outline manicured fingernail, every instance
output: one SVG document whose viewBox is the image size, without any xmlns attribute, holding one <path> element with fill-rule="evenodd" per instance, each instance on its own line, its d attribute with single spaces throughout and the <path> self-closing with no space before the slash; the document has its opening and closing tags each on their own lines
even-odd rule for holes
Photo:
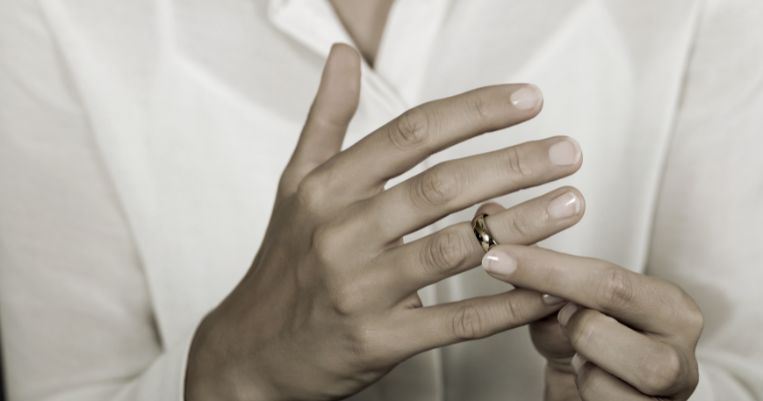
<svg viewBox="0 0 763 401">
<path fill-rule="evenodd" d="M 566 138 L 558 142 L 551 146 L 548 151 L 550 160 L 554 165 L 563 166 L 576 164 L 580 161 L 581 155 L 581 151 L 577 142 L 571 138 Z"/>
<path fill-rule="evenodd" d="M 564 302 L 563 298 L 558 297 L 548 294 L 543 294 L 542 297 L 543 302 L 548 305 L 555 305 Z"/>
<path fill-rule="evenodd" d="M 572 358 L 571 361 L 571 365 L 574 371 L 578 372 L 587 361 L 585 358 L 576 353 Z"/>
<path fill-rule="evenodd" d="M 534 85 L 527 85 L 512 93 L 510 99 L 513 106 L 519 110 L 530 110 L 538 107 L 542 99 L 541 91 Z"/>
<path fill-rule="evenodd" d="M 494 275 L 501 277 L 506 277 L 512 274 L 517 268 L 517 260 L 505 252 L 494 249 L 485 254 L 482 260 L 482 264 L 486 271 Z"/>
<path fill-rule="evenodd" d="M 580 202 L 577 196 L 574 192 L 568 192 L 559 196 L 551 201 L 548 206 L 547 211 L 552 218 L 559 219 L 567 218 L 575 215 L 579 213 L 581 208 Z"/>
<path fill-rule="evenodd" d="M 578 306 L 572 303 L 568 303 L 559 311 L 558 316 L 558 321 L 562 326 L 566 326 L 573 314 L 578 310 Z"/>
</svg>

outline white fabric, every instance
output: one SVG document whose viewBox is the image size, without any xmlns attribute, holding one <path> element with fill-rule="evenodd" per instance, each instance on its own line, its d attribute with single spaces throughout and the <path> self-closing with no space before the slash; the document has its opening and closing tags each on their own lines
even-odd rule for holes
<svg viewBox="0 0 763 401">
<path fill-rule="evenodd" d="M 187 347 L 196 324 L 235 284 L 248 267 L 266 226 L 278 175 L 292 149 L 317 83 L 325 54 L 333 41 L 350 40 L 324 0 L 0 0 L 0 322 L 10 401 L 181 400 Z M 582 223 L 546 242 L 546 246 L 572 253 L 598 257 L 675 281 L 696 298 L 707 316 L 707 327 L 699 351 L 703 376 L 693 401 L 763 400 L 763 314 L 761 310 L 763 198 L 763 2 L 756 0 L 596 0 L 500 1 L 398 0 L 392 10 L 375 69 L 364 68 L 361 107 L 348 135 L 348 145 L 412 105 L 482 85 L 526 80 L 542 86 L 546 101 L 543 115 L 528 124 L 467 142 L 432 157 L 415 171 L 442 160 L 494 149 L 534 138 L 562 133 L 578 138 L 586 155 L 583 170 L 562 182 L 579 187 L 586 197 L 588 210 Z M 483 340 L 436 350 L 411 359 L 354 400 L 541 400 L 543 362 L 535 355 L 524 328 Z M 435 303 L 498 291 L 506 287 L 477 269 L 424 290 L 425 303 Z M 556 183 L 501 199 L 507 206 L 562 184 Z M 424 231 L 429 232 L 471 217 L 472 209 L 449 217 Z"/>
</svg>

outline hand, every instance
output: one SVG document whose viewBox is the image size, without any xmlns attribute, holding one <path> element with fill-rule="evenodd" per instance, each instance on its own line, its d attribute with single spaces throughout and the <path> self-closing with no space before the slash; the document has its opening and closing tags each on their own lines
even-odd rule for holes
<svg viewBox="0 0 763 401">
<path fill-rule="evenodd" d="M 483 263 L 491 276 L 521 288 L 534 290 L 549 294 L 545 298 L 571 300 L 558 314 L 531 324 L 531 333 L 535 346 L 548 360 L 546 372 L 546 401 L 606 401 L 687 400 L 697 385 L 698 373 L 695 348 L 703 326 L 703 317 L 696 303 L 680 288 L 660 279 L 635 273 L 604 261 L 558 253 L 536 247 L 516 246 L 496 246 L 486 256 Z"/>
<path fill-rule="evenodd" d="M 353 49 L 339 44 L 331 50 L 316 97 L 294 153 L 282 176 L 270 224 L 251 269 L 227 299 L 206 317 L 197 330 L 189 356 L 186 384 L 186 400 L 327 400 L 345 397 L 371 384 L 403 360 L 428 349 L 487 336 L 540 318 L 556 311 L 561 305 L 547 305 L 536 291 L 519 290 L 446 304 L 423 307 L 416 290 L 478 265 L 483 253 L 467 221 L 405 245 L 400 238 L 453 212 L 489 198 L 570 175 L 579 168 L 581 155 L 575 142 L 560 136 L 440 164 L 385 191 L 386 181 L 409 170 L 431 154 L 476 135 L 517 124 L 535 116 L 542 106 L 538 90 L 529 85 L 505 85 L 483 88 L 413 108 L 340 153 L 343 136 L 357 106 L 359 90 L 359 58 Z M 572 212 L 557 218 L 545 218 L 547 205 L 558 195 L 575 191 L 566 187 L 493 216 L 487 221 L 501 241 L 530 244 L 576 223 L 579 216 Z"/>
</svg>

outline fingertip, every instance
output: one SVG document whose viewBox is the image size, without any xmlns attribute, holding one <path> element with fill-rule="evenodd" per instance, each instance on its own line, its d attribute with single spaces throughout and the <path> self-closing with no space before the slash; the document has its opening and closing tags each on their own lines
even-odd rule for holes
<svg viewBox="0 0 763 401">
<path fill-rule="evenodd" d="M 361 58 L 358 51 L 353 47 L 345 43 L 337 42 L 332 45 L 330 50 L 327 62 L 327 67 L 330 66 L 333 68 L 341 69 L 341 72 L 346 73 L 357 74 L 359 77 L 360 71 Z"/>
<path fill-rule="evenodd" d="M 360 64 L 359 55 L 355 49 L 345 43 L 334 43 L 327 57 L 317 95 L 314 103 L 317 113 L 327 116 L 332 120 L 338 120 L 341 126 L 345 125 L 355 112 L 359 103 L 360 83 Z"/>
<path fill-rule="evenodd" d="M 341 52 L 350 53 L 356 56 L 360 56 L 359 55 L 357 51 L 354 47 L 349 44 L 342 42 L 334 42 L 331 47 L 330 52 L 333 53 L 337 52 L 335 53 Z"/>
<path fill-rule="evenodd" d="M 575 187 L 571 186 L 563 186 L 554 191 L 549 194 L 550 203 L 548 207 L 548 211 L 550 215 L 553 215 L 553 208 L 552 204 L 562 197 L 566 196 L 570 198 L 566 200 L 566 204 L 567 204 L 572 206 L 572 210 L 564 221 L 569 223 L 569 225 L 573 225 L 580 221 L 585 214 L 586 206 L 586 201 L 581 191 Z"/>
<path fill-rule="evenodd" d="M 537 85 L 529 83 L 525 83 L 516 85 L 510 97 L 511 103 L 516 109 L 524 111 L 531 112 L 536 115 L 542 110 L 544 102 L 544 97 L 542 91 Z"/>
<path fill-rule="evenodd" d="M 360 91 L 361 61 L 359 53 L 351 46 L 344 43 L 338 42 L 333 44 L 328 56 L 321 81 L 324 88 L 336 93 L 330 97 L 340 98 L 341 103 L 352 102 L 350 105 L 344 105 L 345 107 L 352 106 L 353 111 L 356 109 Z"/>
<path fill-rule="evenodd" d="M 512 253 L 507 251 L 507 246 L 496 245 L 486 252 L 482 259 L 482 266 L 488 274 L 497 279 L 504 281 L 510 281 L 510 278 L 517 269 L 519 263 Z"/>
<path fill-rule="evenodd" d="M 582 167 L 583 157 L 582 148 L 577 140 L 570 136 L 564 135 L 560 135 L 549 138 L 548 159 L 554 166 L 563 168 L 567 171 L 567 175 L 577 172 Z"/>
<path fill-rule="evenodd" d="M 558 312 L 557 317 L 559 322 L 562 327 L 566 327 L 572 317 L 580 308 L 575 304 L 570 302 L 568 303 Z"/>
<path fill-rule="evenodd" d="M 528 255 L 528 252 L 532 252 L 539 248 L 531 246 L 512 244 L 499 244 L 494 246 L 483 256 L 482 265 L 489 275 L 503 281 L 514 283 L 519 277 L 524 275 L 521 271 L 526 260 L 532 260 L 532 255 Z"/>
<path fill-rule="evenodd" d="M 582 192 L 577 188 L 573 186 L 567 186 L 566 189 L 575 195 L 579 204 L 579 210 L 577 214 L 580 219 L 585 214 L 586 208 L 586 200 Z"/>
</svg>

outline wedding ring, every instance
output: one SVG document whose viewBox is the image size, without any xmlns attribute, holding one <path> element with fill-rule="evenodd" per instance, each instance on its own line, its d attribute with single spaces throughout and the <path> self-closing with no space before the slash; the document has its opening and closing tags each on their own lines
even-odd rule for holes
<svg viewBox="0 0 763 401">
<path fill-rule="evenodd" d="M 485 252 L 489 251 L 493 246 L 497 245 L 497 243 L 487 227 L 486 220 L 487 214 L 481 214 L 472 219 L 472 225 L 473 231 L 476 237 L 482 248 Z"/>
</svg>

